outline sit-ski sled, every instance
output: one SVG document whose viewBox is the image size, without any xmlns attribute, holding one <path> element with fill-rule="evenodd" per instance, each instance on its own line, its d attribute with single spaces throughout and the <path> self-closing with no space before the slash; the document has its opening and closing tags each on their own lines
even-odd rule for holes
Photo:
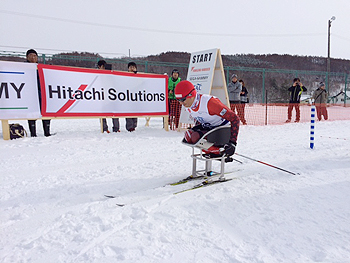
<svg viewBox="0 0 350 263">
<path fill-rule="evenodd" d="M 184 141 L 181 143 L 192 148 L 192 156 L 191 154 L 192 162 L 192 173 L 190 177 L 194 179 L 199 177 L 200 178 L 218 175 L 220 180 L 224 180 L 225 166 L 225 162 L 232 162 L 233 158 L 226 156 L 223 152 L 221 155 L 213 157 L 209 154 L 204 153 L 203 150 L 208 150 L 211 146 L 222 147 L 229 142 L 231 133 L 231 126 L 220 126 L 210 130 L 206 133 L 194 144 L 190 144 Z M 220 171 L 212 171 L 212 160 L 218 161 L 221 163 L 220 167 Z M 203 170 L 197 169 L 197 161 L 205 161 L 205 169 Z"/>
</svg>

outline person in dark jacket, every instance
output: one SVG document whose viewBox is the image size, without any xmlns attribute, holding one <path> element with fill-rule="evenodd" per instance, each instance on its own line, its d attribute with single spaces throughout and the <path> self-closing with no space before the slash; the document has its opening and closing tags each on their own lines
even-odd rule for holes
<svg viewBox="0 0 350 263">
<path fill-rule="evenodd" d="M 317 117 L 319 121 L 321 121 L 323 115 L 325 121 L 326 120 L 328 119 L 327 106 L 326 107 L 327 103 L 328 95 L 326 90 L 325 89 L 325 84 L 322 82 L 320 82 L 318 86 L 318 89 L 314 91 L 314 93 L 312 97 L 314 99 L 314 103 L 316 107 Z"/>
<path fill-rule="evenodd" d="M 26 61 L 29 63 L 38 63 L 38 56 L 37 52 L 33 49 L 29 49 L 26 53 Z M 44 132 L 44 134 L 46 137 L 51 136 L 50 131 L 50 120 L 48 119 L 43 119 L 42 121 Z M 31 137 L 37 137 L 36 130 L 36 120 L 28 120 L 28 124 L 30 132 Z M 39 79 L 39 75 L 37 73 L 38 83 L 38 89 L 39 103 L 41 109 L 41 91 Z"/>
<path fill-rule="evenodd" d="M 112 127 L 113 132 L 120 132 L 120 127 L 119 118 L 112 118 L 113 129 Z M 108 126 L 106 118 L 101 118 L 100 121 L 102 121 L 103 131 L 103 132 L 110 133 L 109 129 L 108 131 Z M 97 64 L 98 68 L 98 69 L 105 70 L 106 68 L 107 62 L 104 60 L 99 60 Z"/>
<path fill-rule="evenodd" d="M 135 130 L 137 126 L 137 123 L 138 119 L 136 118 L 126 118 L 126 130 L 128 130 L 130 132 L 136 131 Z M 136 74 L 137 74 L 137 66 L 135 62 L 129 62 L 128 65 L 128 72 L 132 72 Z"/>
<path fill-rule="evenodd" d="M 287 118 L 286 122 L 291 122 L 292 112 L 292 111 L 295 106 L 296 113 L 296 117 L 295 122 L 299 122 L 300 120 L 300 98 L 303 91 L 307 91 L 307 88 L 301 83 L 299 78 L 294 78 L 293 83 L 293 84 L 288 90 L 290 93 L 290 99 L 288 109 L 288 120 Z"/>
<path fill-rule="evenodd" d="M 245 104 L 249 102 L 248 94 L 248 90 L 246 89 L 245 84 L 243 80 L 239 80 L 239 81 L 242 85 L 242 89 L 240 95 L 240 112 L 239 117 L 243 124 L 243 125 L 247 125 L 247 123 L 245 117 Z"/>
</svg>

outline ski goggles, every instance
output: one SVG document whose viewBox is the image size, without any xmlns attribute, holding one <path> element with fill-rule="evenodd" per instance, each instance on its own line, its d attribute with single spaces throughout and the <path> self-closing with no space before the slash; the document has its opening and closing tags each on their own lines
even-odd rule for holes
<svg viewBox="0 0 350 263">
<path fill-rule="evenodd" d="M 176 100 L 180 102 L 184 102 L 187 98 L 192 92 L 194 89 L 192 90 L 185 96 L 183 98 L 177 99 Z"/>
</svg>

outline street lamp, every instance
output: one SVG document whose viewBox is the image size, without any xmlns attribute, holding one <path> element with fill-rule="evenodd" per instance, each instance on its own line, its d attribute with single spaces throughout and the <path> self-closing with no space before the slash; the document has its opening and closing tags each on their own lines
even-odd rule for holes
<svg viewBox="0 0 350 263">
<path fill-rule="evenodd" d="M 330 66 L 330 33 L 331 23 L 337 18 L 334 16 L 333 15 L 329 21 L 328 19 L 328 47 L 327 64 L 327 90 L 329 93 L 329 82 Z"/>
</svg>

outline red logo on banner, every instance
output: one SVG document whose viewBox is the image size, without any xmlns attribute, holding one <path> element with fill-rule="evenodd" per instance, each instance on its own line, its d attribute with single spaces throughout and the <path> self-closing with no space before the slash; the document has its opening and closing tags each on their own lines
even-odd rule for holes
<svg viewBox="0 0 350 263">
<path fill-rule="evenodd" d="M 64 105 L 62 107 L 57 113 L 63 113 L 72 106 L 72 104 L 77 100 L 75 99 L 71 100 L 70 100 Z M 82 85 L 77 89 L 83 91 L 84 91 L 88 85 Z"/>
</svg>

